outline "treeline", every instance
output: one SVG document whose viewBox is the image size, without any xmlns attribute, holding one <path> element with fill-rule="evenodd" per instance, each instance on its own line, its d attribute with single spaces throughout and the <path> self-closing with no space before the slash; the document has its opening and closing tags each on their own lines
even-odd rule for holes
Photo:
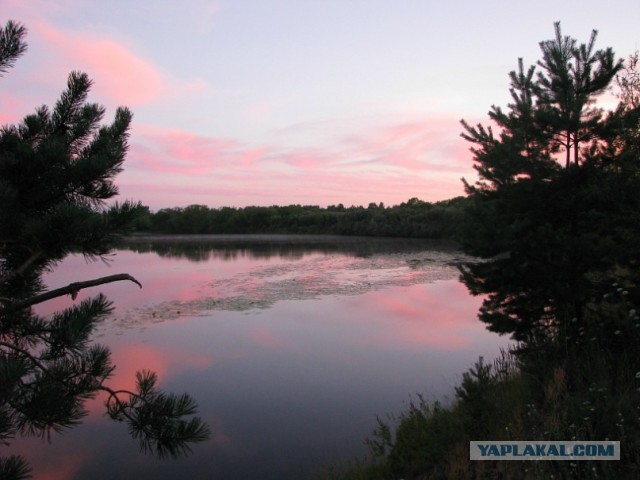
<svg viewBox="0 0 640 480">
<path fill-rule="evenodd" d="M 376 236 L 411 237 L 442 239 L 454 239 L 461 229 L 468 200 L 464 197 L 457 197 L 449 200 L 431 203 L 414 198 L 395 206 L 385 207 L 383 203 L 370 203 L 368 207 L 358 206 L 345 207 L 341 204 L 324 207 L 309 205 L 272 206 L 268 207 L 252 206 L 241 208 L 224 207 L 212 208 L 202 205 L 193 205 L 183 208 L 166 208 L 153 213 L 147 207 L 135 225 L 136 232 L 168 234 L 255 234 L 259 233 L 326 234 Z"/>
</svg>

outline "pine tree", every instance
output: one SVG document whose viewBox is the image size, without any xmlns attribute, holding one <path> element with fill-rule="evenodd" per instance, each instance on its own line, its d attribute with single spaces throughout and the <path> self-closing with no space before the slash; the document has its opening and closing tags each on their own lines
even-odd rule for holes
<svg viewBox="0 0 640 480">
<path fill-rule="evenodd" d="M 640 195 L 640 110 L 635 92 L 635 62 L 629 62 L 623 71 L 610 49 L 595 51 L 595 31 L 586 45 L 563 35 L 557 23 L 555 39 L 541 43 L 542 60 L 534 67 L 511 74 L 514 101 L 503 112 L 494 106 L 489 116 L 499 127 L 499 136 L 493 137 L 488 127 L 464 125 L 463 137 L 472 142 L 479 179 L 474 185 L 466 184 L 471 203 L 464 239 L 466 250 L 485 258 L 462 267 L 462 278 L 472 293 L 484 297 L 479 317 L 490 330 L 509 335 L 518 342 L 513 348 L 517 362 L 517 400 L 507 415 L 525 438 L 542 434 L 558 439 L 576 435 L 595 440 L 619 435 L 627 446 L 617 465 L 587 472 L 608 478 L 638 478 L 637 456 L 640 446 L 638 425 L 623 418 L 635 419 L 638 405 L 637 374 L 640 368 L 638 349 L 640 342 Z M 621 85 L 620 104 L 608 113 L 596 108 L 595 98 L 610 85 L 616 74 Z M 586 472 L 557 469 L 550 463 L 545 475 L 580 475 Z M 528 385 L 528 394 L 522 397 L 523 385 Z M 532 412 L 541 412 L 532 422 Z"/>
<path fill-rule="evenodd" d="M 86 102 L 92 82 L 85 73 L 71 72 L 66 88 L 52 110 L 43 105 L 17 125 L 5 125 L 0 130 L 0 442 L 7 444 L 17 435 L 50 435 L 76 425 L 86 414 L 84 402 L 102 392 L 107 395 L 107 413 L 114 419 L 127 422 L 133 436 L 139 439 L 142 449 L 159 455 L 177 456 L 189 451 L 189 444 L 208 438 L 208 427 L 195 414 L 196 404 L 188 395 L 165 394 L 156 388 L 157 378 L 151 371 L 138 373 L 136 391 L 113 391 L 107 382 L 114 369 L 108 348 L 91 343 L 91 335 L 97 323 L 112 311 L 111 304 L 102 294 L 46 318 L 36 315 L 30 307 L 68 293 L 74 299 L 80 289 L 111 282 L 126 280 L 139 284 L 135 278 L 125 273 L 72 284 L 52 291 L 45 291 L 40 276 L 72 251 L 93 259 L 107 254 L 141 210 L 140 204 L 131 202 L 106 204 L 119 193 L 113 178 L 121 171 L 127 150 L 131 112 L 125 108 L 117 109 L 113 123 L 100 125 L 105 113 L 104 106 Z M 0 71 L 5 72 L 26 49 L 25 27 L 9 21 L 0 31 Z M 24 458 L 12 456 L 0 460 L 0 478 L 28 478 L 29 468 Z"/>
<path fill-rule="evenodd" d="M 473 202 L 464 240 L 468 252 L 487 257 L 489 261 L 467 266 L 463 271 L 463 278 L 473 293 L 487 295 L 479 316 L 494 331 L 511 334 L 513 338 L 530 345 L 573 336 L 582 325 L 591 298 L 600 292 L 613 270 L 627 267 L 637 260 L 638 250 L 631 239 L 637 237 L 640 206 L 637 196 L 640 168 L 638 153 L 638 109 L 622 107 L 607 113 L 595 108 L 596 97 L 607 89 L 622 67 L 611 49 L 595 50 L 595 30 L 587 44 L 578 44 L 576 40 L 562 35 L 559 22 L 555 27 L 555 39 L 540 43 L 542 58 L 537 65 L 525 69 L 520 59 L 518 70 L 510 73 L 512 101 L 505 111 L 494 105 L 488 115 L 498 128 L 499 134 L 480 124 L 473 127 L 463 121 L 463 137 L 475 145 L 472 149 L 479 179 L 474 186 L 464 182 Z M 557 155 L 564 153 L 564 161 Z"/>
<path fill-rule="evenodd" d="M 595 97 L 605 91 L 622 67 L 622 60 L 616 60 L 612 48 L 594 51 L 597 31 L 593 29 L 589 42 L 578 46 L 575 39 L 563 35 L 558 21 L 555 25 L 555 39 L 539 43 L 544 57 L 538 63 L 542 70 L 538 74 L 538 101 L 539 113 L 547 135 L 558 148 L 565 151 L 565 167 L 571 164 L 571 155 L 573 151 L 573 163 L 578 164 L 580 160 L 580 145 L 597 137 L 596 130 L 602 119 L 602 111 L 592 107 Z"/>
<path fill-rule="evenodd" d="M 495 135 L 491 126 L 485 128 L 482 124 L 472 127 L 462 119 L 462 124 L 465 130 L 461 137 L 479 146 L 472 149 L 476 163 L 474 167 L 478 172 L 480 180 L 474 188 L 465 182 L 467 189 L 473 191 L 477 190 L 488 191 L 512 184 L 523 178 L 546 180 L 553 177 L 559 168 L 552 156 L 554 150 L 546 140 L 539 123 L 536 96 L 537 87 L 534 79 L 535 67 L 531 66 L 525 71 L 522 58 L 518 60 L 518 71 L 510 72 L 510 94 L 513 102 L 508 104 L 506 113 L 501 107 L 493 106 L 489 113 L 489 117 L 499 129 L 499 136 Z"/>
</svg>

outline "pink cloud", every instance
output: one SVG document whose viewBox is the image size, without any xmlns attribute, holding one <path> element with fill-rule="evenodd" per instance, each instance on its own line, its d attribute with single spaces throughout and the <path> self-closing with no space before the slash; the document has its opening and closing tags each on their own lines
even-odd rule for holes
<svg viewBox="0 0 640 480">
<path fill-rule="evenodd" d="M 379 164 L 415 171 L 430 172 L 438 171 L 455 172 L 463 172 L 467 170 L 469 165 L 467 153 L 468 148 L 459 136 L 460 129 L 457 118 L 449 117 L 430 117 L 420 120 L 382 127 L 374 131 L 348 138 L 348 143 L 353 149 L 347 151 L 352 158 L 359 159 L 369 159 Z"/>
<path fill-rule="evenodd" d="M 289 150 L 281 157 L 288 165 L 303 169 L 316 170 L 331 167 L 338 168 L 342 171 L 355 170 L 361 171 L 365 168 L 377 168 L 392 171 L 431 174 L 445 173 L 458 175 L 471 173 L 471 163 L 466 142 L 459 137 L 460 129 L 459 118 L 439 115 L 372 128 L 364 129 L 343 137 L 338 136 L 331 141 L 330 146 Z M 279 135 L 307 133 L 312 135 L 314 129 L 322 129 L 327 126 L 321 122 L 302 124 L 278 131 Z"/>
<path fill-rule="evenodd" d="M 372 201 L 382 201 L 388 205 L 397 204 L 415 196 L 431 202 L 464 194 L 459 175 L 442 178 L 426 178 L 412 174 L 392 175 L 377 171 L 323 171 L 313 172 L 293 170 L 288 172 L 274 169 L 270 171 L 268 167 L 262 168 L 257 167 L 252 171 L 228 167 L 213 170 L 210 175 L 198 176 L 175 175 L 171 176 L 157 173 L 129 172 L 123 173 L 119 182 L 121 195 L 127 198 L 138 199 L 155 209 L 173 206 L 184 206 L 195 203 L 208 205 L 212 207 L 229 206 L 288 204 L 294 203 L 326 205 L 340 203 L 347 205 L 366 205 Z"/>
<path fill-rule="evenodd" d="M 161 71 L 148 60 L 135 53 L 133 49 L 118 41 L 93 34 L 77 32 L 70 32 L 59 29 L 41 21 L 37 21 L 29 29 L 40 37 L 49 50 L 55 52 L 50 58 L 54 71 L 62 70 L 64 76 L 70 70 L 79 70 L 87 72 L 94 81 L 94 91 L 102 98 L 109 98 L 113 103 L 134 106 L 156 100 L 168 91 L 167 81 Z"/>
<path fill-rule="evenodd" d="M 254 143 L 240 139 L 198 134 L 182 130 L 134 124 L 130 152 L 123 172 L 117 181 L 123 197 L 139 200 L 155 209 L 199 203 L 214 206 L 230 205 L 234 206 L 300 203 L 325 205 L 337 203 L 365 205 L 372 201 L 393 205 L 414 197 L 435 201 L 463 194 L 460 177 L 474 178 L 468 144 L 458 137 L 460 129 L 457 119 L 440 116 L 427 116 L 423 118 L 402 119 L 376 128 L 350 127 L 352 134 L 336 133 L 330 135 L 332 122 L 316 122 L 281 130 L 273 143 Z M 169 92 L 201 92 L 208 87 L 201 79 L 184 83 L 183 88 L 174 88 L 175 82 L 124 42 L 114 40 L 91 33 L 68 32 L 45 23 L 32 21 L 34 33 L 42 38 L 50 65 L 38 66 L 46 83 L 52 71 L 56 72 L 55 91 L 45 102 L 50 104 L 59 92 L 60 80 L 73 68 L 86 70 L 94 80 L 97 98 L 111 106 L 115 104 L 139 105 L 177 94 Z M 4 108 L 0 120 L 15 121 L 34 108 L 17 99 Z M 307 146 L 292 146 L 291 138 L 324 138 L 316 144 L 306 141 Z M 267 114 L 271 104 L 256 104 L 255 115 Z"/>
<path fill-rule="evenodd" d="M 235 140 L 203 136 L 175 129 L 167 129 L 149 126 L 135 126 L 132 137 L 132 145 L 129 165 L 133 168 L 149 172 L 164 174 L 176 174 L 188 176 L 198 176 L 209 175 L 221 169 L 232 167 L 236 168 L 249 165 L 268 155 L 270 148 L 266 146 L 255 146 L 247 145 Z"/>
<path fill-rule="evenodd" d="M 229 182 L 225 176 L 210 181 L 209 185 L 172 185 L 164 183 L 142 183 L 123 184 L 120 189 L 122 197 L 140 200 L 155 210 L 162 208 L 195 204 L 203 204 L 211 207 L 257 205 L 267 206 L 274 205 L 302 204 L 327 205 L 342 203 L 346 205 L 367 205 L 370 201 L 383 202 L 387 205 L 400 204 L 415 195 L 429 202 L 464 194 L 462 185 L 457 181 L 435 183 L 415 181 L 395 182 L 391 184 L 379 177 L 372 178 L 363 176 L 359 178 L 348 177 L 320 179 L 316 180 L 295 178 L 285 179 L 272 177 L 253 179 L 246 178 L 242 181 Z"/>
<path fill-rule="evenodd" d="M 302 203 L 325 205 L 338 203 L 360 205 L 381 201 L 388 205 L 398 204 L 414 196 L 432 202 L 464 194 L 461 176 L 473 180 L 472 160 L 466 142 L 460 138 L 457 119 L 433 117 L 362 130 L 349 136 L 339 136 L 326 146 L 290 147 L 285 138 L 278 138 L 278 144 L 256 144 L 244 141 L 145 125 L 133 125 L 131 152 L 118 182 L 123 196 L 140 200 L 154 209 L 198 203 L 213 207 Z"/>
<path fill-rule="evenodd" d="M 12 124 L 20 122 L 24 117 L 26 112 L 31 112 L 33 107 L 32 105 L 28 105 L 20 98 L 11 97 L 7 96 L 3 96 L 1 105 L 2 110 L 0 113 L 0 125 Z M 3 80 L 1 77 L 0 82 Z"/>
</svg>

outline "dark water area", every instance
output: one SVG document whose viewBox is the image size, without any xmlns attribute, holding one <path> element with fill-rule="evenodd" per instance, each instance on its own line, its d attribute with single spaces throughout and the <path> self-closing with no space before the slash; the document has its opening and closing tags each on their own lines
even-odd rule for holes
<svg viewBox="0 0 640 480">
<path fill-rule="evenodd" d="M 367 452 L 363 440 L 376 426 L 376 416 L 401 410 L 418 393 L 433 401 L 449 399 L 463 372 L 481 356 L 492 359 L 508 341 L 487 331 L 475 317 L 482 299 L 471 297 L 458 279 L 457 263 L 470 259 L 448 245 L 421 241 L 308 236 L 179 237 L 136 238 L 114 254 L 108 263 L 88 263 L 81 257 L 71 256 L 44 279 L 51 288 L 100 276 L 127 272 L 144 284 L 142 289 L 124 282 L 81 292 L 77 300 L 102 292 L 115 303 L 115 312 L 100 327 L 95 340 L 110 347 L 117 367 L 111 386 L 131 389 L 136 370 L 149 369 L 157 371 L 163 390 L 190 393 L 199 403 L 199 414 L 211 425 L 212 440 L 194 447 L 193 456 L 177 460 L 160 460 L 139 453 L 137 442 L 129 437 L 125 426 L 105 419 L 102 397 L 88 403 L 90 414 L 81 425 L 51 439 L 51 444 L 37 439 L 21 439 L 10 446 L 11 452 L 23 454 L 33 466 L 36 479 L 276 479 L 303 479 Z M 43 306 L 40 313 L 49 313 L 72 302 L 64 297 Z"/>
<path fill-rule="evenodd" d="M 239 257 L 267 258 L 275 256 L 294 258 L 313 253 L 338 253 L 360 257 L 376 254 L 403 252 L 419 252 L 428 249 L 440 251 L 456 251 L 456 246 L 452 241 L 374 237 L 363 237 L 328 235 L 243 234 L 221 234 L 219 235 L 140 235 L 127 238 L 123 248 L 141 253 L 146 252 L 154 252 L 163 257 L 182 257 L 196 262 L 215 258 L 230 259 Z"/>
</svg>

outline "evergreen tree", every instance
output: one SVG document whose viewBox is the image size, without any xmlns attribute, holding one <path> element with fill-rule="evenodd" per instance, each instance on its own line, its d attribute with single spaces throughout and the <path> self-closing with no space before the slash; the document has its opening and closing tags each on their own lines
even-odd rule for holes
<svg viewBox="0 0 640 480">
<path fill-rule="evenodd" d="M 472 149 L 476 163 L 474 167 L 478 172 L 480 180 L 474 188 L 465 183 L 468 191 L 488 191 L 512 184 L 523 178 L 546 180 L 552 178 L 558 170 L 558 165 L 553 159 L 554 147 L 547 142 L 538 121 L 538 111 L 536 107 L 536 83 L 534 79 L 535 67 L 531 66 L 525 72 L 522 59 L 518 61 L 519 71 L 513 71 L 509 74 L 511 83 L 510 90 L 512 102 L 508 104 L 506 113 L 501 107 L 493 106 L 489 113 L 490 118 L 498 128 L 500 133 L 496 137 L 491 126 L 485 128 L 482 124 L 472 127 L 462 119 L 462 124 L 465 130 L 462 134 L 463 138 L 477 145 Z"/>
<path fill-rule="evenodd" d="M 601 119 L 602 111 L 593 107 L 594 97 L 604 92 L 622 67 L 622 60 L 616 60 L 612 48 L 594 51 L 597 31 L 593 29 L 589 42 L 578 46 L 575 39 L 562 35 L 559 21 L 555 25 L 555 39 L 539 43 L 544 57 L 538 63 L 542 70 L 538 74 L 537 94 L 540 119 L 544 126 L 544 130 L 553 145 L 565 151 L 565 167 L 571 163 L 571 154 L 573 150 L 573 163 L 579 164 L 579 145 L 596 137 L 597 127 Z"/>
<path fill-rule="evenodd" d="M 85 73 L 71 72 L 65 90 L 52 110 L 43 105 L 17 125 L 5 125 L 0 130 L 0 442 L 7 444 L 17 435 L 48 435 L 76 425 L 86 414 L 84 402 L 102 392 L 107 396 L 107 413 L 114 419 L 128 422 L 131 434 L 140 440 L 142 449 L 160 455 L 176 456 L 189 451 L 189 444 L 207 439 L 208 427 L 195 416 L 195 402 L 187 395 L 166 394 L 156 389 L 157 377 L 151 372 L 139 372 L 136 391 L 113 391 L 106 382 L 114 371 L 108 348 L 91 343 L 91 335 L 98 322 L 111 312 L 111 303 L 101 294 L 44 319 L 31 310 L 34 305 L 67 294 L 74 299 L 80 289 L 122 280 L 139 283 L 127 273 L 72 284 L 52 291 L 44 291 L 41 274 L 73 251 L 94 259 L 106 255 L 142 208 L 134 202 L 107 204 L 118 192 L 113 179 L 121 171 L 128 145 L 128 132 L 132 114 L 127 108 L 118 108 L 112 124 L 100 126 L 105 112 L 104 107 L 86 101 L 92 82 Z M 6 71 L 26 49 L 25 27 L 9 21 L 0 31 L 0 71 Z M 11 456 L 0 460 L 0 478 L 27 478 L 30 469 L 23 458 Z"/>
<path fill-rule="evenodd" d="M 479 179 L 475 185 L 465 184 L 473 202 L 464 242 L 467 250 L 490 260 L 463 268 L 463 278 L 473 293 L 487 295 L 479 316 L 494 331 L 507 333 L 528 345 L 571 337 L 581 328 L 592 298 L 603 289 L 613 270 L 626 271 L 638 258 L 632 239 L 637 237 L 640 206 L 636 192 L 639 186 L 638 134 L 638 108 L 624 106 L 606 114 L 595 107 L 596 96 L 605 91 L 623 66 L 610 49 L 595 51 L 595 30 L 587 45 L 561 35 L 560 24 L 555 24 L 555 39 L 540 43 L 543 58 L 538 64 L 540 71 L 533 67 L 525 69 L 520 59 L 518 71 L 510 73 L 512 102 L 505 111 L 493 106 L 488 116 L 499 128 L 499 136 L 483 124 L 472 127 L 463 121 L 463 137 L 474 144 L 473 152 Z M 563 169 L 557 154 L 563 151 L 565 156 Z"/>
<path fill-rule="evenodd" d="M 636 478 L 640 433 L 636 423 L 616 420 L 625 417 L 636 419 L 638 400 L 637 383 L 640 318 L 637 313 L 640 300 L 640 110 L 633 92 L 635 64 L 630 61 L 623 70 L 610 49 L 595 51 L 595 32 L 587 44 L 579 45 L 576 40 L 563 36 L 557 23 L 555 39 L 541 43 L 542 59 L 537 66 L 511 74 L 512 91 L 518 94 L 504 112 L 494 106 L 489 115 L 501 131 L 494 137 L 489 127 L 464 125 L 463 137 L 472 142 L 479 179 L 475 185 L 466 185 L 472 203 L 464 238 L 466 250 L 485 258 L 480 262 L 462 267 L 462 278 L 472 293 L 485 296 L 478 316 L 493 331 L 509 335 L 519 342 L 515 351 L 520 379 L 530 386 L 527 396 L 509 412 L 523 439 L 543 434 L 549 438 L 579 438 L 597 440 L 618 436 L 627 446 L 616 466 L 593 466 L 587 474 L 605 477 Z M 608 113 L 596 108 L 595 98 L 610 86 L 617 74 L 621 86 L 620 105 Z M 541 411 L 541 416 L 528 427 L 522 412 Z M 546 472 L 560 473 L 563 469 L 545 465 Z M 590 405 L 588 413 L 579 413 L 582 405 Z M 584 473 L 564 471 L 563 475 L 580 475 Z"/>
</svg>

